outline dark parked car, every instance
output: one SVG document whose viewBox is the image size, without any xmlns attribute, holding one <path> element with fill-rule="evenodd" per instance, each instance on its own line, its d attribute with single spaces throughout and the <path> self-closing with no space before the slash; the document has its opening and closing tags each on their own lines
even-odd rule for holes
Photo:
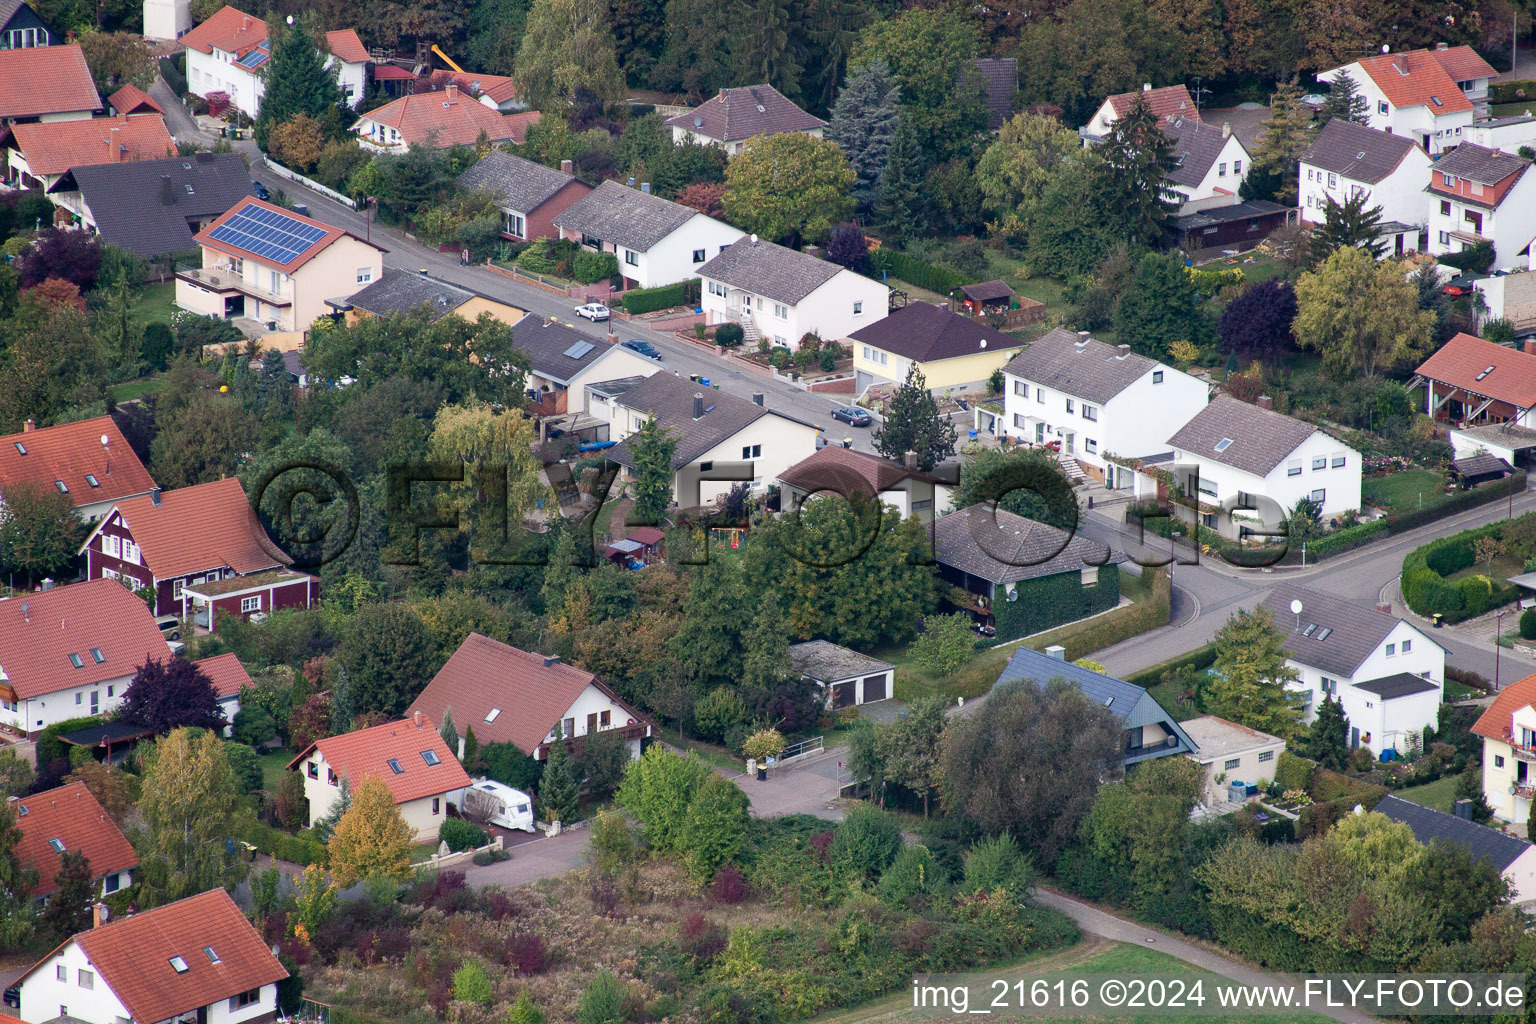
<svg viewBox="0 0 1536 1024">
<path fill-rule="evenodd" d="M 872 423 L 872 417 L 867 411 L 856 407 L 845 406 L 835 408 L 831 414 L 833 419 L 844 421 L 853 426 L 866 427 Z"/>
<path fill-rule="evenodd" d="M 251 185 L 254 195 L 259 199 L 263 201 L 270 201 L 271 197 L 269 190 L 259 181 L 252 181 Z"/>
<path fill-rule="evenodd" d="M 648 342 L 639 339 L 621 342 L 623 347 L 647 358 L 659 361 L 663 358 L 661 352 Z"/>
</svg>

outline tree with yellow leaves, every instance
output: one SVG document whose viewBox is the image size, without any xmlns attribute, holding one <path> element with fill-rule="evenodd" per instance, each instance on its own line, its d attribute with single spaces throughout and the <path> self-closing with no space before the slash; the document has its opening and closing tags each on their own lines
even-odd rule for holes
<svg viewBox="0 0 1536 1024">
<path fill-rule="evenodd" d="M 344 889 L 363 879 L 379 877 L 402 881 L 409 877 L 412 832 L 396 807 L 392 794 L 384 781 L 375 776 L 367 776 L 354 790 L 350 807 L 340 819 L 328 844 L 330 863 L 336 885 Z"/>
</svg>

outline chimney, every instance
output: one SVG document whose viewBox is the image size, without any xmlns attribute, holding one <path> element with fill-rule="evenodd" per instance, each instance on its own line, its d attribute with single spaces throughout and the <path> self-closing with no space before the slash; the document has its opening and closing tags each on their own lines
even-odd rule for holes
<svg viewBox="0 0 1536 1024">
<path fill-rule="evenodd" d="M 1065 661 L 1065 648 L 1061 645 L 1051 645 L 1045 648 L 1044 653 L 1049 657 L 1059 661 Z"/>
<path fill-rule="evenodd" d="M 119 126 L 127 126 L 129 119 L 127 113 L 123 112 L 120 112 L 115 116 Z"/>
<path fill-rule="evenodd" d="M 1229 122 L 1223 122 L 1222 127 L 1222 136 L 1224 140 L 1231 137 L 1231 126 Z"/>
<path fill-rule="evenodd" d="M 1526 339 L 1524 343 L 1524 351 L 1528 354 L 1536 355 L 1536 339 Z"/>
<path fill-rule="evenodd" d="M 693 398 L 693 420 L 701 419 L 705 415 L 704 404 L 704 398 L 702 393 L 696 392 Z"/>
<path fill-rule="evenodd" d="M 446 101 L 451 103 L 457 101 L 458 97 L 458 85 L 450 82 L 445 88 Z"/>
<path fill-rule="evenodd" d="M 567 175 L 572 175 L 574 167 L 573 165 L 573 161 L 569 159 L 563 159 L 560 163 L 560 170 Z"/>
<path fill-rule="evenodd" d="M 1453 814 L 1457 817 L 1469 821 L 1473 820 L 1473 802 L 1469 799 L 1456 799 L 1453 804 Z"/>
<path fill-rule="evenodd" d="M 1130 353 L 1130 346 L 1127 344 L 1118 344 L 1116 359 L 1125 359 Z"/>
<path fill-rule="evenodd" d="M 117 127 L 112 127 L 108 140 L 109 154 L 108 162 L 113 163 L 120 162 L 121 158 L 121 128 Z"/>
<path fill-rule="evenodd" d="M 1151 83 L 1144 83 L 1142 87 L 1142 92 L 1150 92 L 1152 88 Z"/>
<path fill-rule="evenodd" d="M 1444 51 L 1448 49 L 1448 42 L 1436 42 L 1436 50 L 1440 51 Z"/>
<path fill-rule="evenodd" d="M 761 392 L 754 392 L 751 396 L 752 403 L 762 408 L 765 404 L 765 395 Z"/>
<path fill-rule="evenodd" d="M 1407 59 L 1405 55 L 1401 54 L 1396 54 L 1393 59 L 1393 63 L 1395 67 L 1400 74 L 1407 75 L 1409 71 Z"/>
<path fill-rule="evenodd" d="M 175 205 L 175 196 L 171 178 L 169 174 L 161 175 L 160 202 L 162 206 L 171 206 Z"/>
<path fill-rule="evenodd" d="M 911 471 L 916 471 L 918 467 L 917 455 L 915 451 L 909 449 L 904 453 L 903 460 L 904 468 Z"/>
<path fill-rule="evenodd" d="M 157 507 L 161 506 L 161 498 L 162 490 L 159 486 L 151 487 L 150 495 L 153 506 Z"/>
<path fill-rule="evenodd" d="M 244 15 L 242 18 L 241 32 L 245 31 L 249 29 L 251 24 L 251 19 L 248 15 Z"/>
<path fill-rule="evenodd" d="M 642 182 L 640 186 L 641 193 L 648 195 L 651 194 L 651 182 Z"/>
<path fill-rule="evenodd" d="M 422 711 L 418 710 L 413 713 L 413 723 L 415 728 L 419 730 L 423 728 L 423 716 Z"/>
<path fill-rule="evenodd" d="M 106 904 L 100 901 L 96 901 L 92 906 L 92 928 L 98 928 L 108 920 L 110 916 L 110 911 Z"/>
<path fill-rule="evenodd" d="M 1259 395 L 1255 402 L 1256 406 L 1262 409 L 1273 410 L 1273 401 L 1270 395 Z"/>
<path fill-rule="evenodd" d="M 34 418 L 29 418 L 24 422 L 23 429 L 23 433 L 34 431 L 36 428 L 36 424 Z"/>
<path fill-rule="evenodd" d="M 543 655 L 544 668 L 549 668 L 553 667 L 561 663 L 562 659 L 557 655 Z"/>
</svg>

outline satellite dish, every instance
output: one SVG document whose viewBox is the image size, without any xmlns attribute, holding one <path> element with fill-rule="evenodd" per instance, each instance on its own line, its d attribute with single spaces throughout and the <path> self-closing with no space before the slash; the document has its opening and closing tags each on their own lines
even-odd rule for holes
<svg viewBox="0 0 1536 1024">
<path fill-rule="evenodd" d="M 104 447 L 109 447 L 110 443 L 110 436 L 104 434 L 99 437 L 100 444 Z"/>
<path fill-rule="evenodd" d="M 1386 54 L 1390 52 L 1390 46 L 1385 44 L 1381 48 L 1381 53 Z"/>
<path fill-rule="evenodd" d="M 1294 614 L 1299 615 L 1303 609 L 1303 603 L 1298 599 L 1293 599 L 1290 603 L 1290 609 Z"/>
</svg>

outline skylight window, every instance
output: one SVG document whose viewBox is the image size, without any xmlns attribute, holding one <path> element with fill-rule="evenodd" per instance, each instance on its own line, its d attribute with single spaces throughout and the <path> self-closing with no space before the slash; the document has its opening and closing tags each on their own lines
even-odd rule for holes
<svg viewBox="0 0 1536 1024">
<path fill-rule="evenodd" d="M 221 959 L 212 946 L 204 946 L 203 951 L 211 964 L 217 964 L 221 962 Z"/>
<path fill-rule="evenodd" d="M 169 958 L 169 963 L 178 974 L 184 973 L 189 969 L 187 963 L 180 955 Z"/>
<path fill-rule="evenodd" d="M 13 442 L 14 446 L 19 454 L 24 456 L 29 453 L 23 443 L 19 442 Z"/>
<path fill-rule="evenodd" d="M 1496 366 L 1494 365 L 1489 365 L 1476 376 L 1475 380 L 1481 381 L 1495 370 Z"/>
<path fill-rule="evenodd" d="M 1233 439 L 1227 438 L 1223 438 L 1214 446 L 1214 450 L 1219 453 L 1224 452 L 1233 443 Z"/>
<path fill-rule="evenodd" d="M 69 489 L 66 483 L 61 480 L 56 480 L 55 483 L 58 490 L 62 493 L 69 494 Z"/>
<path fill-rule="evenodd" d="M 427 749 L 420 752 L 422 758 L 428 766 L 436 766 L 441 763 L 440 759 L 434 750 Z"/>
<path fill-rule="evenodd" d="M 485 717 L 484 721 L 488 723 L 494 722 L 501 713 L 502 709 L 493 707 Z"/>
<path fill-rule="evenodd" d="M 93 474 L 88 473 L 84 475 L 87 482 L 92 488 L 101 487 L 98 478 Z"/>
<path fill-rule="evenodd" d="M 94 661 L 98 664 L 104 663 L 106 659 L 102 651 L 98 648 L 91 648 L 90 653 Z"/>
<path fill-rule="evenodd" d="M 387 762 L 393 773 L 397 775 L 404 773 L 404 769 L 396 758 L 390 758 Z"/>
<path fill-rule="evenodd" d="M 18 803 L 17 808 L 17 816 L 20 817 L 26 816 L 29 812 L 28 806 Z"/>
<path fill-rule="evenodd" d="M 1332 630 L 1331 628 L 1323 628 L 1318 633 L 1316 638 L 1320 641 L 1326 640 L 1329 635 L 1331 634 Z"/>
<path fill-rule="evenodd" d="M 1310 623 L 1303 629 L 1303 636 L 1310 637 L 1318 628 L 1315 623 Z"/>
<path fill-rule="evenodd" d="M 65 844 L 60 837 L 54 837 L 49 839 L 49 845 L 53 848 L 55 852 L 61 853 L 65 852 L 66 848 Z"/>
<path fill-rule="evenodd" d="M 74 652 L 71 652 L 68 657 L 73 667 L 79 669 L 83 667 L 83 660 L 79 654 Z"/>
</svg>

